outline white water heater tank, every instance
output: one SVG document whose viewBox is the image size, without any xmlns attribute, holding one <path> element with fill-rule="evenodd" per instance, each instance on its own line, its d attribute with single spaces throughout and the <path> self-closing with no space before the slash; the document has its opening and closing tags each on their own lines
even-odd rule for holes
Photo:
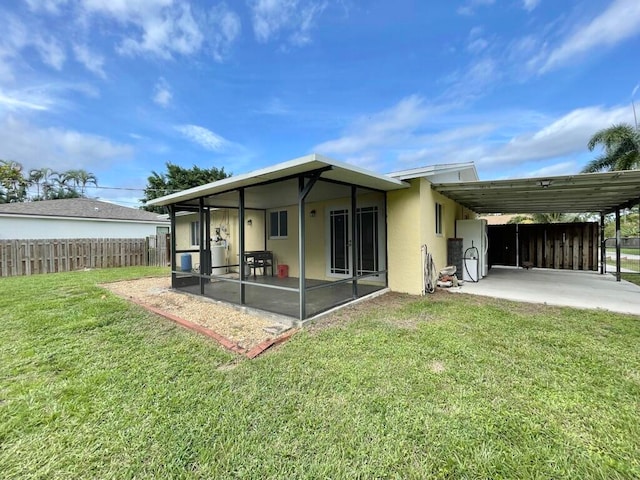
<svg viewBox="0 0 640 480">
<path fill-rule="evenodd" d="M 212 245 L 212 275 L 221 275 L 226 273 L 225 260 L 225 245 Z"/>
</svg>

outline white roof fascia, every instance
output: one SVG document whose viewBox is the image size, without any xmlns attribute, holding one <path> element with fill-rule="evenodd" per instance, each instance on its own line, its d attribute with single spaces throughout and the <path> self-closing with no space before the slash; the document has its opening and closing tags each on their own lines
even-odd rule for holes
<svg viewBox="0 0 640 480">
<path fill-rule="evenodd" d="M 406 180 L 423 177 L 427 177 L 443 173 L 467 170 L 472 170 L 474 180 L 479 180 L 478 174 L 474 162 L 466 162 L 464 163 L 457 163 L 449 164 L 433 165 L 389 173 L 387 176 L 401 180 Z"/>
</svg>

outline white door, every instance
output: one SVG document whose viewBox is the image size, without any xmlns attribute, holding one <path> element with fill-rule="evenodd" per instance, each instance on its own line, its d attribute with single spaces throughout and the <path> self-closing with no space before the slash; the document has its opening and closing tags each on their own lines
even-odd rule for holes
<svg viewBox="0 0 640 480">
<path fill-rule="evenodd" d="M 348 208 L 330 208 L 328 218 L 329 222 L 328 231 L 328 253 L 329 257 L 328 268 L 328 274 L 331 276 L 348 277 L 352 275 L 351 264 L 352 266 L 351 249 L 351 231 L 350 213 Z"/>
<path fill-rule="evenodd" d="M 357 248 L 358 254 L 357 262 L 353 262 L 352 253 L 352 241 L 353 237 L 351 225 L 351 213 L 349 208 L 330 208 L 327 215 L 328 221 L 328 246 L 327 250 L 328 262 L 327 274 L 330 276 L 347 278 L 353 275 L 353 264 L 357 263 L 357 269 L 358 275 L 368 274 L 380 270 L 382 250 L 379 246 L 384 243 L 381 234 L 378 206 L 358 207 L 356 220 L 358 228 Z"/>
</svg>

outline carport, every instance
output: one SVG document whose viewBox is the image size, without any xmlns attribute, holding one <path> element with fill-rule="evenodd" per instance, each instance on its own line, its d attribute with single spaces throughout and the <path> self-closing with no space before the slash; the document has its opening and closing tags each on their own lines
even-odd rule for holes
<svg viewBox="0 0 640 480">
<path fill-rule="evenodd" d="M 617 281 L 621 281 L 621 254 L 620 211 L 640 203 L 640 170 L 623 171 L 518 179 L 447 183 L 433 183 L 432 188 L 468 208 L 480 214 L 501 213 L 600 213 L 600 246 L 601 258 L 600 273 L 604 275 L 606 268 L 604 227 L 605 215 L 615 213 L 616 236 L 616 267 L 615 276 Z"/>
</svg>

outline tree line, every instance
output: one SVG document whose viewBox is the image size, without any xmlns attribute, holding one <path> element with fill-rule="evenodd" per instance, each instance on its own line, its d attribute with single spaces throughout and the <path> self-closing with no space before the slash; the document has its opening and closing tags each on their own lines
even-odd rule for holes
<svg viewBox="0 0 640 480">
<path fill-rule="evenodd" d="M 21 164 L 14 161 L 0 160 L 0 203 L 10 203 L 30 201 L 49 200 L 85 197 L 87 186 L 92 185 L 97 186 L 97 178 L 94 174 L 83 169 L 73 169 L 62 172 L 57 172 L 47 167 L 31 169 L 27 173 Z"/>
</svg>

